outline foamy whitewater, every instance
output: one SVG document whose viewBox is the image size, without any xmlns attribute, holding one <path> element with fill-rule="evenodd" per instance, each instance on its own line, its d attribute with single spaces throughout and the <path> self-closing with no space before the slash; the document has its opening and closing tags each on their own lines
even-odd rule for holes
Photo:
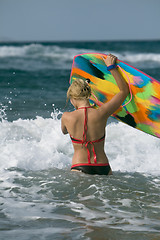
<svg viewBox="0 0 160 240">
<path fill-rule="evenodd" d="M 86 174 L 70 172 L 73 149 L 69 136 L 61 134 L 61 116 L 64 111 L 70 111 L 74 109 L 69 105 L 64 109 L 70 71 L 74 55 L 85 52 L 111 52 L 123 60 L 139 68 L 158 80 L 160 76 L 159 70 L 160 64 L 160 42 L 68 42 L 66 43 L 28 43 L 0 44 L 0 158 L 0 240 L 9 239 L 29 240 L 34 239 L 84 239 L 88 240 L 92 239 L 131 240 L 129 239 L 145 240 L 160 239 L 160 221 L 159 217 L 160 205 L 160 139 L 151 136 L 110 118 L 106 127 L 106 134 L 105 149 L 113 171 L 113 176 L 91 176 Z"/>
<path fill-rule="evenodd" d="M 26 120 L 19 119 L 12 122 L 5 120 L 0 123 L 0 142 L 1 150 L 0 154 L 1 164 L 0 162 L 1 169 L 16 168 L 27 170 L 41 170 L 53 168 L 65 169 L 69 170 L 73 152 L 73 148 L 68 134 L 64 136 L 61 132 L 60 120 L 56 117 L 62 114 L 54 111 L 51 118 L 45 119 L 41 117 L 37 117 L 36 119 Z M 156 138 L 134 129 L 120 122 L 112 122 L 107 126 L 106 135 L 105 150 L 110 160 L 111 165 L 114 171 L 129 172 L 133 173 L 137 172 L 158 175 L 160 175 L 160 162 L 158 157 L 160 154 L 160 140 Z"/>
</svg>

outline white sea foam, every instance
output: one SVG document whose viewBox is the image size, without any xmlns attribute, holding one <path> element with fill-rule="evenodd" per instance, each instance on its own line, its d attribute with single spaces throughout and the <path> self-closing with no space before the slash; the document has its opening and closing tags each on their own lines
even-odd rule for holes
<svg viewBox="0 0 160 240">
<path fill-rule="evenodd" d="M 137 68 L 141 68 L 145 69 L 156 68 L 160 67 L 160 54 L 158 53 L 136 53 L 126 52 L 122 54 L 117 53 L 117 56 L 120 60 L 130 64 Z"/>
<path fill-rule="evenodd" d="M 13 122 L 8 122 L 7 120 L 3 120 L 0 124 L 0 168 L 2 169 L 14 167 L 25 169 L 37 170 L 53 168 L 69 168 L 73 152 L 73 148 L 70 139 L 68 135 L 64 136 L 61 132 L 60 123 L 60 119 L 57 119 L 57 115 L 53 113 L 51 118 L 46 119 L 39 117 L 33 120 L 24 120 L 20 119 Z M 160 174 L 160 163 L 159 159 L 160 153 L 160 140 L 130 127 L 122 123 L 110 123 L 107 127 L 107 136 L 105 145 L 105 149 L 109 158 L 113 171 L 119 171 L 123 172 L 127 171 L 132 172 L 140 172 L 156 174 Z"/>
<path fill-rule="evenodd" d="M 119 171 L 140 172 L 160 174 L 160 163 L 159 159 L 160 151 L 160 139 L 152 136 L 130 127 L 127 125 L 120 122 L 117 124 L 112 122 L 108 127 L 107 134 L 106 147 L 106 151 L 110 160 L 113 170 Z"/>
<path fill-rule="evenodd" d="M 46 57 L 53 58 L 58 59 L 56 58 L 61 58 L 61 60 L 65 59 L 66 60 L 73 60 L 73 58 L 75 55 L 87 52 L 93 52 L 94 50 L 83 49 L 69 48 L 57 46 L 44 46 L 40 44 L 29 44 L 31 45 L 15 46 L 0 46 L 0 57 L 41 57 Z"/>
<path fill-rule="evenodd" d="M 160 54 L 156 53 L 131 53 L 133 54 L 127 53 L 129 54 L 125 53 L 125 56 L 121 55 L 123 56 L 120 55 L 121 60 L 123 60 L 131 62 L 135 63 L 133 62 L 149 61 L 160 62 Z"/>
<path fill-rule="evenodd" d="M 1 133 L 0 136 L 0 164 L 1 169 L 13 167 L 36 170 L 43 169 L 47 169 L 51 167 L 63 168 L 66 167 L 69 163 L 72 145 L 68 144 L 69 138 L 63 136 L 60 130 L 60 120 L 56 120 L 52 118 L 48 119 L 43 119 L 42 117 L 38 117 L 34 120 L 24 120 L 20 119 L 14 122 L 2 121 L 0 124 Z"/>
<path fill-rule="evenodd" d="M 25 58 L 36 59 L 41 58 L 41 60 L 49 59 L 55 61 L 53 60 L 60 61 L 59 65 L 63 66 L 65 61 L 73 62 L 72 61 L 74 57 L 74 56 L 80 54 L 90 52 L 99 52 L 95 49 L 71 48 L 56 46 L 57 45 L 50 46 L 52 45 L 46 45 L 46 46 L 39 44 L 29 44 L 31 45 L 15 46 L 0 46 L 0 58 L 11 57 L 20 57 Z M 131 64 L 135 64 L 137 68 L 138 67 L 146 68 L 159 67 L 160 65 L 160 54 L 158 53 L 154 53 L 150 52 L 146 53 L 137 52 L 139 53 L 129 51 L 125 52 L 118 51 L 116 52 L 111 52 L 114 54 L 121 60 L 127 62 Z M 107 54 L 111 51 L 108 49 L 104 51 L 98 51 Z M 68 69 L 72 66 L 68 65 Z"/>
</svg>

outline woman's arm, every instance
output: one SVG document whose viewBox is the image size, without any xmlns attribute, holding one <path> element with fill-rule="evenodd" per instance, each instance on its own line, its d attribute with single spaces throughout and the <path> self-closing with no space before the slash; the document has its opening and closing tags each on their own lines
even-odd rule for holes
<svg viewBox="0 0 160 240">
<path fill-rule="evenodd" d="M 61 120 L 61 129 L 63 133 L 63 134 L 67 134 L 68 132 L 66 127 L 65 124 L 66 113 L 63 113 Z"/>
<path fill-rule="evenodd" d="M 128 85 L 124 79 L 118 71 L 117 68 L 114 68 L 110 70 L 110 71 L 112 75 L 116 81 L 117 84 L 120 91 L 108 102 L 102 105 L 99 109 L 101 111 L 105 114 L 107 114 L 107 118 L 108 117 L 114 113 L 122 104 L 126 98 L 129 93 L 129 89 Z M 105 61 L 106 66 L 112 65 L 116 63 L 117 57 L 114 56 L 110 54 L 110 55 L 106 56 L 108 57 L 106 58 L 103 57 L 104 63 Z"/>
</svg>

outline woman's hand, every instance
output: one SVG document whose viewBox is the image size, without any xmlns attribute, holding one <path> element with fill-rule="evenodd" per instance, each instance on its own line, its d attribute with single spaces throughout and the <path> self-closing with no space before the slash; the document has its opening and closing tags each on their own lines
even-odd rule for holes
<svg viewBox="0 0 160 240">
<path fill-rule="evenodd" d="M 102 57 L 106 65 L 107 66 L 114 65 L 116 63 L 117 57 L 111 54 L 107 55 L 107 57 L 106 59 L 103 55 Z"/>
</svg>

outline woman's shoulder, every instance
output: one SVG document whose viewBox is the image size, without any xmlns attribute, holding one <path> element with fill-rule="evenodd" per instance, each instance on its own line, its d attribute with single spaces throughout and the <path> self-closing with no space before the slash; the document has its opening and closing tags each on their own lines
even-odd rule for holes
<svg viewBox="0 0 160 240">
<path fill-rule="evenodd" d="M 72 118 L 72 115 L 73 117 L 76 113 L 76 111 L 73 111 L 69 112 L 64 112 L 62 115 L 62 119 L 68 119 Z"/>
<path fill-rule="evenodd" d="M 92 110 L 93 115 L 98 116 L 100 117 L 103 113 L 102 114 L 103 110 L 101 106 L 97 108 L 94 108 L 90 109 Z"/>
<path fill-rule="evenodd" d="M 108 115 L 107 115 L 105 110 L 104 110 L 102 106 L 101 106 L 97 108 L 92 110 L 91 115 L 90 115 L 93 121 L 98 121 L 106 123 L 105 122 L 107 121 L 108 117 Z"/>
<path fill-rule="evenodd" d="M 62 114 L 62 118 L 63 120 L 67 119 L 70 114 L 70 112 L 65 112 Z"/>
</svg>

